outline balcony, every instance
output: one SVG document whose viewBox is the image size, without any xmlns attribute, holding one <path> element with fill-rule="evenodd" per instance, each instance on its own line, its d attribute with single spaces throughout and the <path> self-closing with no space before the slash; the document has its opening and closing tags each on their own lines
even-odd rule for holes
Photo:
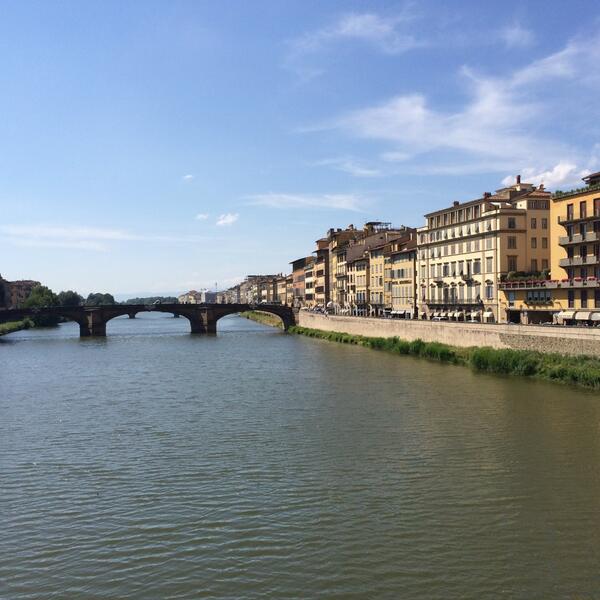
<svg viewBox="0 0 600 600">
<path fill-rule="evenodd" d="M 563 236 L 559 237 L 559 244 L 562 246 L 585 243 L 594 242 L 598 242 L 600 239 L 600 232 L 591 231 L 584 234 L 577 233 L 571 236 Z"/>
<path fill-rule="evenodd" d="M 558 223 L 561 225 L 584 223 L 596 220 L 600 220 L 600 212 L 595 214 L 588 215 L 584 217 L 572 215 L 568 215 L 564 217 L 558 217 Z"/>
<path fill-rule="evenodd" d="M 579 266 L 594 265 L 598 264 L 600 261 L 600 257 L 595 255 L 588 255 L 586 256 L 576 256 L 564 258 L 559 260 L 559 266 L 563 267 L 563 268 Z"/>
</svg>

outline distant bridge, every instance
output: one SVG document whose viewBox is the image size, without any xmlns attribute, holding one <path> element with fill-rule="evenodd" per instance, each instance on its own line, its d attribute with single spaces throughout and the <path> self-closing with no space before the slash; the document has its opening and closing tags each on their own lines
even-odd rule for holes
<svg viewBox="0 0 600 600">
<path fill-rule="evenodd" d="M 253 310 L 270 313 L 279 317 L 283 323 L 284 330 L 295 324 L 295 315 L 291 308 L 283 305 L 269 304 L 154 304 L 147 305 L 141 304 L 114 304 L 116 305 L 92 306 L 62 307 L 27 308 L 0 310 L 0 323 L 21 320 L 27 317 L 44 316 L 60 317 L 78 323 L 80 328 L 80 337 L 101 336 L 106 336 L 106 328 L 107 322 L 116 317 L 127 315 L 133 319 L 138 312 L 159 312 L 170 313 L 189 319 L 192 334 L 216 334 L 216 325 L 218 320 L 227 315 Z"/>
</svg>

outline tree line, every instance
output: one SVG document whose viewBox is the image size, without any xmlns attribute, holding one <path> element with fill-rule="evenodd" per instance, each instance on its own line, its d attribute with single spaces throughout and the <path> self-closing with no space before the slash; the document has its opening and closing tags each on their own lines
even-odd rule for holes
<svg viewBox="0 0 600 600">
<path fill-rule="evenodd" d="M 23 304 L 23 308 L 62 307 L 93 306 L 101 306 L 118 304 L 111 293 L 91 293 L 85 298 L 78 293 L 72 290 L 62 291 L 56 295 L 48 286 L 38 285 L 33 288 L 29 296 Z M 157 301 L 168 303 L 177 303 L 177 298 L 172 297 L 154 296 L 153 297 L 137 298 L 133 298 L 124 302 L 124 304 L 151 304 Z M 32 319 L 35 326 L 43 326 L 56 325 L 61 321 L 61 317 L 47 316 L 36 316 Z"/>
</svg>

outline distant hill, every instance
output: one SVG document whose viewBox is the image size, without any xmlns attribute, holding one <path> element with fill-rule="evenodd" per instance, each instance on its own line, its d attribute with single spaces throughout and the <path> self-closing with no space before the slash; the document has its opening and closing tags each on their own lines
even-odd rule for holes
<svg viewBox="0 0 600 600">
<path fill-rule="evenodd" d="M 152 296 L 148 297 L 141 297 L 131 298 L 124 301 L 124 304 L 152 304 L 159 300 L 162 303 L 177 303 L 178 301 L 176 297 L 168 296 Z"/>
</svg>

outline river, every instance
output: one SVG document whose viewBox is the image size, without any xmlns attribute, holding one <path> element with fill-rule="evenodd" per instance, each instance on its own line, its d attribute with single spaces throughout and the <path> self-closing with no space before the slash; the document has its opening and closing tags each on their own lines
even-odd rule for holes
<svg viewBox="0 0 600 600">
<path fill-rule="evenodd" d="M 600 599 L 600 395 L 542 382 L 475 374 L 468 369 L 295 336 L 233 316 L 220 320 L 218 336 L 190 336 L 187 319 L 145 313 L 134 320 L 120 318 L 109 322 L 107 339 L 78 339 L 78 327 L 67 323 L 55 329 L 23 331 L 0 338 L 0 599 L 243 599 L 247 598 L 306 599 Z"/>
</svg>

